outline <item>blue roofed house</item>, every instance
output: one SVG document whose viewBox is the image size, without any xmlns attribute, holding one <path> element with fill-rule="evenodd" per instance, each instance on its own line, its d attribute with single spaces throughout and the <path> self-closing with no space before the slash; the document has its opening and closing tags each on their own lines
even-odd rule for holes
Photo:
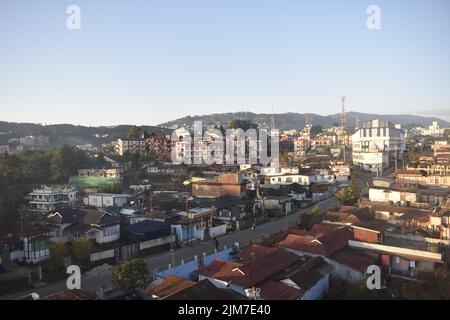
<svg viewBox="0 0 450 320">
<path fill-rule="evenodd" d="M 130 225 L 125 228 L 125 233 L 126 241 L 130 243 L 138 243 L 141 250 L 167 245 L 168 247 L 175 240 L 175 236 L 172 233 L 171 226 L 169 223 L 165 222 L 149 220 L 144 220 Z"/>
</svg>

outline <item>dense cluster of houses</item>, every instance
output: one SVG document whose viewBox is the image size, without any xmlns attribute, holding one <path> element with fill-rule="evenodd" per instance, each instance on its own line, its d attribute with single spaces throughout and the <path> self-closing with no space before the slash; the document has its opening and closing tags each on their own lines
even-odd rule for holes
<svg viewBox="0 0 450 320">
<path fill-rule="evenodd" d="M 154 153 L 165 158 L 174 148 L 183 153 L 186 140 L 171 141 L 170 136 L 118 139 L 114 153 L 106 155 L 107 167 L 80 169 L 67 186 L 37 186 L 26 197 L 29 211 L 38 217 L 33 223 L 22 221 L 15 223 L 0 223 L 0 265 L 14 262 L 37 263 L 49 257 L 49 243 L 70 243 L 78 239 L 87 239 L 93 244 L 89 260 L 94 263 L 131 258 L 218 237 L 232 231 L 239 231 L 267 221 L 292 214 L 297 210 L 330 198 L 341 188 L 348 187 L 353 167 L 345 161 L 345 146 L 353 149 L 353 165 L 369 172 L 377 172 L 377 178 L 369 180 L 367 198 L 361 199 L 356 206 L 345 206 L 325 213 L 323 220 L 308 230 L 293 228 L 243 248 L 234 247 L 209 257 L 197 257 L 193 263 L 155 273 L 155 280 L 146 291 L 151 299 L 193 299 L 202 298 L 310 300 L 323 298 L 333 277 L 354 283 L 367 279 L 367 268 L 372 265 L 381 266 L 384 279 L 393 276 L 413 278 L 421 271 L 431 271 L 449 262 L 450 226 L 450 143 L 434 138 L 427 151 L 419 153 L 417 163 L 397 169 L 397 160 L 406 161 L 406 132 L 398 126 L 384 121 L 375 120 L 366 122 L 354 132 L 333 130 L 313 134 L 311 123 L 302 131 L 293 130 L 281 134 L 280 141 L 293 144 L 289 165 L 214 164 L 183 165 L 154 160 L 131 170 L 131 164 L 119 158 L 129 152 L 143 154 Z M 124 186 L 124 178 L 141 171 L 140 180 L 115 193 L 98 191 L 106 184 Z M 391 178 L 378 177 L 390 165 L 393 159 L 396 170 Z M 344 155 L 339 148 L 343 143 Z"/>
</svg>

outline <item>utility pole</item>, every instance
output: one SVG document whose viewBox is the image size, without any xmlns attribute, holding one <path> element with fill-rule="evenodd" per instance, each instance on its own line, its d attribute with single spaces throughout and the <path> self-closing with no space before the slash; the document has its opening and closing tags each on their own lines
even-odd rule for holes
<svg viewBox="0 0 450 320">
<path fill-rule="evenodd" d="M 153 212 L 153 201 L 152 196 L 152 192 L 151 190 L 149 196 L 150 208 L 150 212 Z"/>
<path fill-rule="evenodd" d="M 189 194 L 190 193 L 186 192 L 185 197 L 185 203 L 186 219 L 187 237 L 187 243 L 190 243 L 189 230 L 189 208 L 188 204 L 189 198 Z"/>
<path fill-rule="evenodd" d="M 396 144 L 394 149 L 396 150 L 394 150 L 395 154 L 394 153 L 395 159 L 395 170 L 396 172 L 398 168 L 397 167 L 397 146 Z"/>
<path fill-rule="evenodd" d="M 346 132 L 347 126 L 346 116 L 345 107 L 345 103 L 346 97 L 342 95 L 341 100 L 341 134 L 342 136 L 341 141 L 343 145 L 343 157 L 344 165 L 346 162 L 346 147 L 347 139 L 346 135 L 347 131 Z"/>
</svg>

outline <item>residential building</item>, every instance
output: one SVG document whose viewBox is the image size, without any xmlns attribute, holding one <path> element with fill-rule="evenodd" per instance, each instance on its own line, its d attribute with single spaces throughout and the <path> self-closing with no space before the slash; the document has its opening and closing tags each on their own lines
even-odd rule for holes
<svg viewBox="0 0 450 320">
<path fill-rule="evenodd" d="M 0 259 L 1 263 L 5 264 L 9 261 L 15 261 L 31 263 L 35 263 L 47 258 L 49 255 L 49 237 L 51 230 L 48 228 L 34 224 L 24 223 L 0 223 L 0 247 L 3 249 L 0 252 Z"/>
<path fill-rule="evenodd" d="M 448 208 L 450 205 L 450 190 L 447 188 L 430 188 L 419 184 L 403 183 L 393 183 L 390 187 L 372 186 L 369 190 L 369 199 L 373 202 L 380 202 L 394 204 L 398 204 L 406 206 L 410 205 L 412 206 L 425 207 L 429 205 L 440 205 Z"/>
<path fill-rule="evenodd" d="M 153 299 L 165 299 L 179 292 L 196 284 L 196 282 L 182 278 L 178 276 L 174 275 L 169 275 L 158 283 L 153 283 L 150 287 L 145 290 L 146 294 Z"/>
<path fill-rule="evenodd" d="M 114 216 L 106 212 L 98 210 L 64 208 L 48 215 L 45 221 L 47 227 L 51 228 L 50 241 L 55 242 L 61 242 L 65 243 L 73 240 L 74 239 L 83 238 L 95 241 L 96 243 L 101 244 L 110 243 L 116 241 L 120 238 L 120 216 Z"/>
<path fill-rule="evenodd" d="M 142 138 L 119 138 L 117 141 L 116 148 L 116 152 L 121 156 L 123 156 L 126 152 L 133 153 L 137 153 L 143 155 L 147 153 L 148 151 L 148 147 L 146 139 Z"/>
<path fill-rule="evenodd" d="M 79 169 L 78 172 L 78 176 L 81 177 L 103 177 L 108 178 L 121 179 L 122 177 L 123 170 L 119 168 L 113 168 L 111 169 Z"/>
<path fill-rule="evenodd" d="M 422 135 L 429 135 L 435 137 L 439 137 L 443 136 L 445 128 L 440 128 L 439 124 L 437 121 L 433 121 L 431 125 L 426 128 L 426 129 L 422 131 Z"/>
<path fill-rule="evenodd" d="M 305 259 L 281 249 L 274 250 L 267 250 L 266 253 L 258 256 L 253 255 L 253 259 L 240 262 L 232 262 L 216 259 L 208 265 L 199 268 L 196 272 L 199 276 L 199 280 L 210 280 L 217 288 L 229 288 L 242 296 L 250 299 L 275 300 L 314 300 L 322 298 L 328 289 L 329 281 L 330 268 L 326 262 L 321 258 L 309 259 Z M 258 291 L 253 289 L 258 287 Z"/>
<path fill-rule="evenodd" d="M 450 172 L 446 174 L 429 174 L 422 170 L 406 169 L 408 170 L 397 170 L 395 173 L 397 178 L 397 182 L 402 183 L 408 183 L 419 184 L 432 187 L 446 187 L 444 188 L 450 187 Z"/>
<path fill-rule="evenodd" d="M 353 164 L 361 166 L 364 169 L 370 171 L 379 171 L 388 166 L 391 159 L 402 159 L 404 151 L 406 150 L 405 138 L 405 134 L 404 130 L 396 128 L 394 124 L 379 120 L 372 120 L 364 123 L 363 127 L 356 131 L 352 136 L 353 156 Z"/>
<path fill-rule="evenodd" d="M 193 208 L 189 209 L 187 213 L 184 211 L 177 212 L 176 214 L 178 217 L 178 221 L 171 224 L 172 231 L 176 234 L 176 240 L 182 242 L 187 242 L 192 241 L 196 239 L 200 240 L 204 240 L 206 236 L 210 236 L 209 232 L 213 225 L 213 216 L 217 210 L 213 207 L 209 208 Z"/>
<path fill-rule="evenodd" d="M 325 147 L 327 147 L 331 148 L 335 143 L 335 139 L 334 139 L 331 137 L 323 136 L 319 136 L 321 137 L 318 137 L 310 139 L 310 143 L 311 149 L 316 150 L 321 150 Z"/>
<path fill-rule="evenodd" d="M 221 196 L 228 195 L 239 197 L 243 195 L 246 190 L 246 186 L 247 182 L 242 179 L 242 175 L 235 173 L 226 173 L 219 175 L 217 180 L 212 180 L 192 181 L 192 194 L 194 197 L 205 198 L 217 198 Z"/>
<path fill-rule="evenodd" d="M 270 176 L 268 179 L 270 184 L 277 184 L 286 185 L 296 183 L 300 185 L 308 186 L 315 183 L 318 184 L 322 184 L 333 183 L 335 180 L 334 176 L 328 172 L 317 172 L 319 173 L 303 174 L 286 174 L 274 176 Z"/>
<path fill-rule="evenodd" d="M 145 243 L 145 247 L 146 249 L 165 245 L 170 246 L 172 242 L 176 240 L 172 236 L 172 231 L 170 223 L 157 221 L 148 220 L 144 220 L 130 225 L 125 228 L 125 237 L 127 242 L 132 243 Z"/>
<path fill-rule="evenodd" d="M 130 196 L 125 194 L 120 194 L 100 193 L 90 194 L 84 198 L 84 204 L 88 206 L 93 206 L 98 208 L 102 208 L 112 206 L 122 207 L 128 204 Z"/>
<path fill-rule="evenodd" d="M 40 188 L 36 188 L 31 192 L 29 193 L 27 197 L 30 211 L 41 213 L 47 213 L 53 210 L 66 207 L 71 207 L 75 206 L 76 202 L 76 198 L 77 192 L 73 187 L 67 186 L 46 186 L 42 185 Z"/>
</svg>

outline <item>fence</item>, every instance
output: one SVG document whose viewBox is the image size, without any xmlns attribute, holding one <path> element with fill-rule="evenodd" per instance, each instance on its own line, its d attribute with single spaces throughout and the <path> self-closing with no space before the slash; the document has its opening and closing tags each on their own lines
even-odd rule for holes
<svg viewBox="0 0 450 320">
<path fill-rule="evenodd" d="M 119 258 L 124 260 L 132 258 L 138 256 L 141 252 L 145 250 L 162 246 L 170 244 L 171 240 L 171 236 L 155 239 L 143 242 L 126 245 L 113 249 L 106 250 L 90 254 L 90 262 L 95 262 L 103 260 L 115 258 Z"/>
<path fill-rule="evenodd" d="M 90 260 L 91 262 L 95 262 L 101 260 L 113 258 L 115 257 L 115 252 L 114 248 L 109 250 L 93 253 L 90 256 Z"/>
<path fill-rule="evenodd" d="M 192 279 L 192 272 L 198 269 L 201 263 L 205 265 L 209 264 L 215 259 L 220 259 L 228 261 L 232 260 L 230 254 L 233 250 L 233 248 L 228 248 L 225 246 L 223 250 L 214 253 L 207 256 L 205 252 L 202 256 L 194 256 L 194 260 L 185 263 L 182 259 L 180 266 L 175 266 L 169 265 L 168 269 L 158 272 L 156 269 L 155 274 L 156 278 L 165 278 L 170 275 L 176 275 L 183 278 L 188 279 Z"/>
<path fill-rule="evenodd" d="M 159 246 L 163 245 L 168 244 L 171 242 L 171 236 L 167 236 L 167 237 L 160 238 L 147 241 L 139 243 L 139 249 L 142 250 L 143 250 Z"/>
</svg>

